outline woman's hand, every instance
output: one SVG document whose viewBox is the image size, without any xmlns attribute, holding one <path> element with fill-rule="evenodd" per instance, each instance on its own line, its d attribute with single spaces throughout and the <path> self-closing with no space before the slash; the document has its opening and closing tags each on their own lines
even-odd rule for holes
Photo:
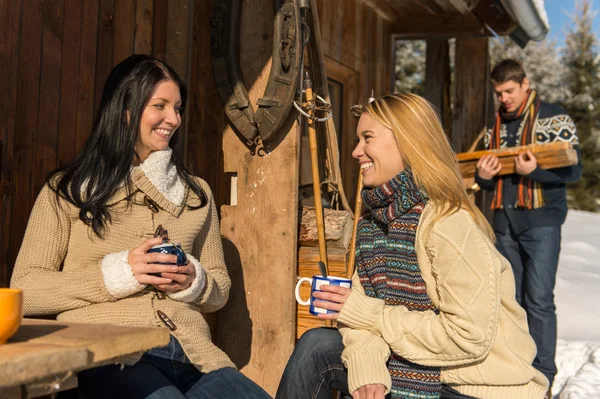
<svg viewBox="0 0 600 399">
<path fill-rule="evenodd" d="M 337 320 L 340 312 L 352 291 L 350 288 L 332 285 L 322 285 L 319 287 L 322 292 L 316 291 L 313 294 L 316 299 L 321 299 L 314 301 L 314 306 L 334 311 L 337 313 L 320 314 L 316 317 L 327 320 Z"/>
<path fill-rule="evenodd" d="M 385 399 L 385 386 L 381 384 L 370 384 L 361 387 L 352 393 L 352 399 Z"/>
<path fill-rule="evenodd" d="M 190 287 L 194 280 L 196 276 L 196 271 L 194 265 L 188 262 L 186 266 L 177 266 L 178 271 L 174 272 L 163 272 L 162 275 L 164 277 L 172 280 L 172 282 L 167 284 L 154 284 L 155 287 L 160 290 L 169 293 L 173 293 L 181 291 Z"/>
<path fill-rule="evenodd" d="M 168 265 L 156 264 L 157 262 L 166 263 L 177 263 L 177 256 L 158 253 L 145 253 L 151 248 L 162 243 L 162 238 L 158 237 L 149 239 L 145 241 L 136 248 L 130 251 L 128 257 L 128 263 L 132 270 L 135 277 L 140 284 L 148 284 L 153 285 L 164 284 L 168 284 L 172 283 L 172 279 L 150 274 L 157 273 L 177 272 L 179 266 L 173 265 Z"/>
</svg>

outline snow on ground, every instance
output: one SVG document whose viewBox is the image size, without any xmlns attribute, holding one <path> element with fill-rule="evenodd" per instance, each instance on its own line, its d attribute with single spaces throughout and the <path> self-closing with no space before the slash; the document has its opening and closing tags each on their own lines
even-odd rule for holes
<svg viewBox="0 0 600 399">
<path fill-rule="evenodd" d="M 558 325 L 557 365 L 559 370 L 552 389 L 555 399 L 581 399 L 600 398 L 600 228 L 600 214 L 570 210 L 562 230 L 562 245 L 555 291 L 555 300 L 557 309 Z"/>
</svg>

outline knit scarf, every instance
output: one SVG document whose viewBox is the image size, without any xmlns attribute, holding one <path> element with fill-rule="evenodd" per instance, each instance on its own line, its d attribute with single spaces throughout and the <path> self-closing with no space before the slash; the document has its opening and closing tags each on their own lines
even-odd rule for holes
<svg viewBox="0 0 600 399">
<path fill-rule="evenodd" d="M 541 101 L 535 90 L 529 89 L 527 100 L 523 102 L 517 111 L 513 112 L 505 112 L 501 106 L 496 116 L 494 127 L 491 133 L 490 142 L 490 148 L 495 149 L 502 148 L 507 146 L 506 138 L 501 133 L 501 127 L 502 121 L 510 121 L 523 117 L 523 121 L 520 126 L 517 135 L 517 139 L 520 145 L 528 145 L 536 142 L 535 128 L 540 108 Z M 540 208 L 544 205 L 541 184 L 525 177 L 521 176 L 518 183 L 518 191 L 517 200 L 515 204 L 515 208 L 534 209 Z M 503 188 L 503 179 L 499 178 L 496 182 L 494 197 L 491 204 L 491 210 L 501 209 L 503 206 L 502 202 Z"/>
<path fill-rule="evenodd" d="M 420 218 L 428 198 L 415 184 L 410 167 L 406 167 L 402 172 L 382 186 L 369 190 L 363 190 L 362 197 L 366 210 L 358 224 L 356 257 L 358 274 L 366 295 L 384 300 L 386 305 L 396 306 L 403 305 L 411 311 L 436 310 L 426 292 L 426 285 L 421 275 L 415 248 L 416 233 Z M 387 365 L 392 379 L 391 399 L 424 399 L 439 398 L 441 389 L 440 368 L 423 366 L 412 363 L 393 352 Z"/>
</svg>

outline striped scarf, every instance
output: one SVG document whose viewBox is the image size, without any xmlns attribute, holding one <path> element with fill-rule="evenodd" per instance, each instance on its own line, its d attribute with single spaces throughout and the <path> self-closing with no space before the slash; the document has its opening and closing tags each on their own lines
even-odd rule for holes
<svg viewBox="0 0 600 399">
<path fill-rule="evenodd" d="M 525 145 L 536 143 L 536 139 L 535 128 L 540 108 L 541 101 L 535 90 L 529 90 L 529 94 L 527 100 L 523 102 L 518 110 L 512 113 L 506 112 L 501 107 L 497 114 L 495 123 L 491 133 L 490 142 L 490 149 L 496 149 L 507 146 L 506 138 L 502 137 L 501 130 L 502 121 L 513 120 L 524 117 L 523 121 L 520 126 L 517 136 L 520 145 Z M 518 193 L 515 208 L 534 209 L 541 208 L 544 204 L 541 184 L 525 177 L 521 176 L 518 183 Z M 494 197 L 491 204 L 491 209 L 494 210 L 503 208 L 502 200 L 503 192 L 503 179 L 499 178 L 496 182 Z"/>
<path fill-rule="evenodd" d="M 414 181 L 410 168 L 406 167 L 404 171 L 383 185 L 371 190 L 365 189 L 362 193 L 363 202 L 367 209 L 358 223 L 356 257 L 358 274 L 366 295 L 384 300 L 386 305 L 396 306 L 402 305 L 413 311 L 436 310 L 426 292 L 426 286 L 420 272 L 415 246 L 416 232 L 422 212 L 429 198 L 418 189 Z M 392 378 L 391 399 L 426 399 L 439 398 L 441 389 L 440 368 L 423 366 L 412 363 L 392 352 L 388 364 L 388 369 Z"/>
</svg>

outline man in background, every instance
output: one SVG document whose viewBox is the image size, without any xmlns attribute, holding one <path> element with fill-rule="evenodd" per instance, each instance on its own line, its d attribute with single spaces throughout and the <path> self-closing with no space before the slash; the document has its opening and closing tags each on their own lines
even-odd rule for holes
<svg viewBox="0 0 600 399">
<path fill-rule="evenodd" d="M 547 377 L 551 387 L 557 371 L 555 361 L 557 326 L 554 298 L 554 289 L 561 242 L 561 226 L 565 220 L 567 212 L 566 183 L 578 181 L 581 174 L 581 160 L 576 165 L 552 169 L 541 169 L 531 150 L 519 154 L 515 160 L 515 174 L 499 176 L 502 166 L 496 155 L 487 155 L 478 160 L 476 181 L 482 189 L 494 192 L 491 208 L 494 212 L 493 225 L 496 234 L 498 250 L 508 259 L 514 272 L 516 287 L 516 298 L 527 313 L 529 329 L 537 347 L 537 354 L 532 365 Z M 535 90 L 531 88 L 524 69 L 518 61 L 508 59 L 499 63 L 492 71 L 491 78 L 500 106 L 493 125 L 489 127 L 485 139 L 486 149 L 491 149 L 557 142 L 569 142 L 574 144 L 579 157 L 578 141 L 575 124 L 561 107 L 541 101 Z"/>
</svg>

